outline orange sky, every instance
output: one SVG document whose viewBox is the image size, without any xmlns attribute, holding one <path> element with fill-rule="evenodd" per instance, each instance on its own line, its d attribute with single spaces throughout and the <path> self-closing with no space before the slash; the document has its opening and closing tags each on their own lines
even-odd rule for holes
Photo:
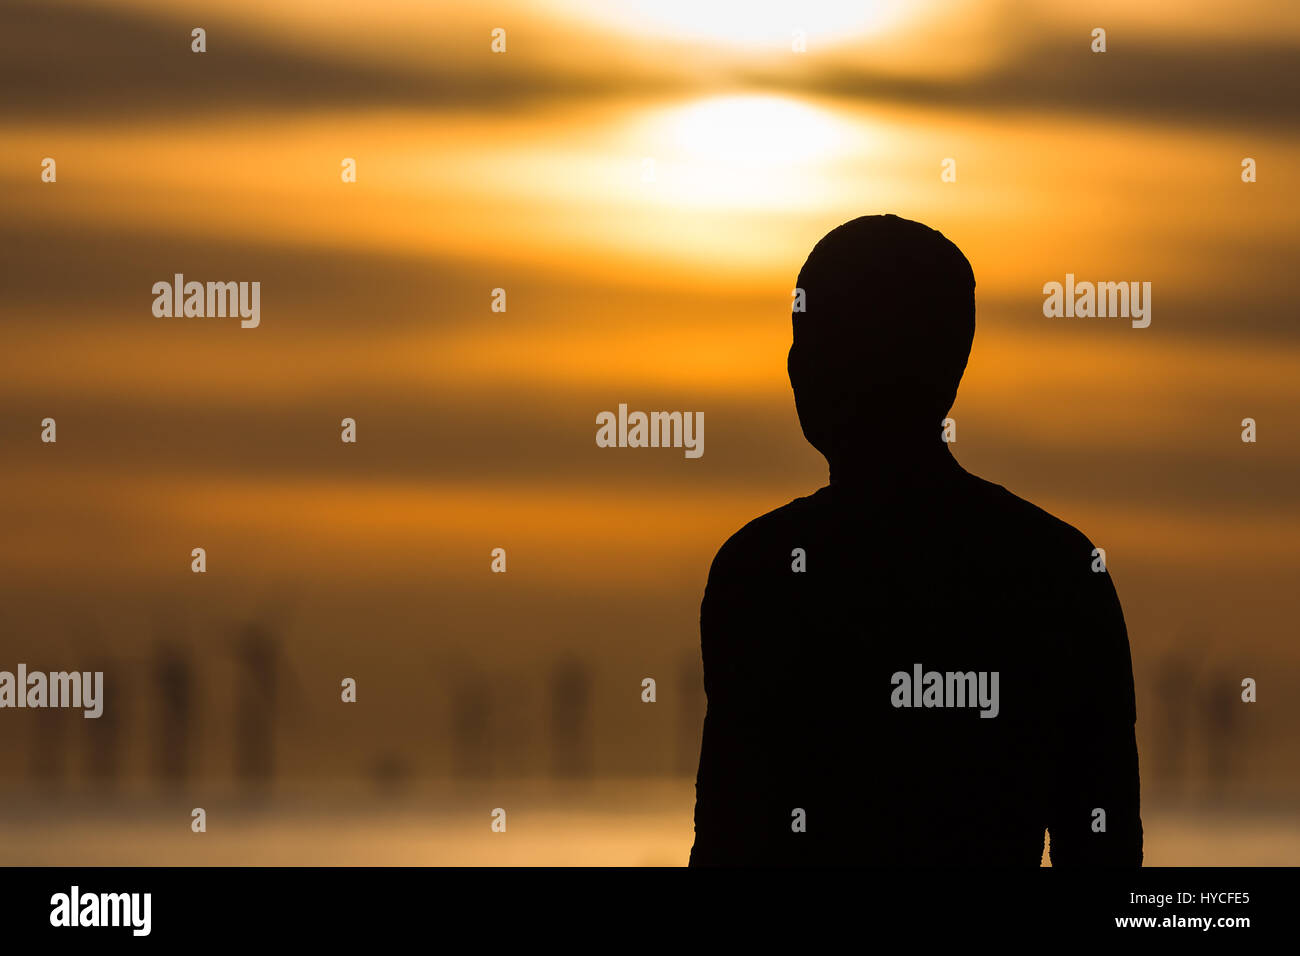
<svg viewBox="0 0 1300 956">
<path fill-rule="evenodd" d="M 511 3 L 463 14 L 419 3 L 132 3 L 17 5 L 0 15 L 17 94 L 0 105 L 6 279 L 1 434 L 7 603 L 29 649 L 44 629 L 79 626 L 46 610 L 79 593 L 124 650 L 146 645 L 150 607 L 182 603 L 197 628 L 259 612 L 273 581 L 309 597 L 293 639 L 311 647 L 349 647 L 369 597 L 385 605 L 385 627 L 372 631 L 374 680 L 400 680 L 402 653 L 438 640 L 493 661 L 473 634 L 413 626 L 435 605 L 448 620 L 474 620 L 493 546 L 512 550 L 511 586 L 573 604 L 548 619 L 523 601 L 495 620 L 505 645 L 535 654 L 570 645 L 630 667 L 691 654 L 703 575 L 718 544 L 749 518 L 819 486 L 825 467 L 800 437 L 784 375 L 790 289 L 805 254 L 827 229 L 859 214 L 889 211 L 934 225 L 963 247 L 977 274 L 980 330 L 957 408 L 959 460 L 1106 541 L 1129 617 L 1139 675 L 1189 627 L 1269 668 L 1293 662 L 1300 514 L 1295 497 L 1300 354 L 1290 283 L 1296 258 L 1294 82 L 1275 70 L 1300 40 L 1300 16 L 1286 3 L 1180 5 L 1176 21 L 1117 2 L 1076 17 L 1071 4 L 858 4 L 846 19 L 834 4 L 752 5 L 743 32 L 702 4 Z M 616 406 L 703 410 L 708 424 L 704 458 L 596 449 L 594 415 Z M 1153 282 L 1153 325 L 1043 318 L 1042 285 L 1065 275 Z M 178 271 L 191 278 L 262 281 L 263 325 L 153 317 L 151 285 Z M 221 582 L 206 593 L 189 580 L 188 552 L 205 543 Z M 189 53 L 189 28 L 208 28 L 209 53 Z M 1089 31 L 1108 26 L 1110 52 L 1089 53 Z M 337 441 L 343 416 L 359 421 L 356 447 Z M 58 446 L 38 442 L 45 415 L 59 420 Z M 491 27 L 508 28 L 508 53 L 491 55 Z M 1238 440 L 1244 416 L 1261 423 L 1257 445 Z M 58 159 L 58 183 L 39 182 L 42 157 Z M 1259 182 L 1239 181 L 1243 156 L 1258 159 Z M 340 183 L 342 158 L 357 158 L 358 183 Z M 789 51 L 790 30 L 808 31 L 808 53 Z M 508 312 L 489 311 L 494 287 L 508 289 Z M 957 161 L 957 182 L 939 180 L 946 157 Z M 644 620 L 647 593 L 664 613 Z"/>
</svg>

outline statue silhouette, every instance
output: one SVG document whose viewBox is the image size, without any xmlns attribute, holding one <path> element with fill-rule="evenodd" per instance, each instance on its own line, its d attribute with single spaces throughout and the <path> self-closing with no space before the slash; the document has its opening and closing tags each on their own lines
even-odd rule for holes
<svg viewBox="0 0 1300 956">
<path fill-rule="evenodd" d="M 831 231 L 815 247 L 798 275 L 806 309 L 794 312 L 788 371 L 804 436 L 829 461 L 829 485 L 748 523 L 722 546 L 712 564 L 701 609 L 701 642 L 707 705 L 698 775 L 692 865 L 1039 865 L 1048 830 L 1052 865 L 1141 865 L 1142 851 L 1133 677 L 1127 634 L 1116 593 L 1089 540 L 1077 530 L 1002 488 L 965 472 L 951 455 L 940 426 L 955 397 L 975 333 L 974 275 L 961 250 L 934 229 L 890 215 L 858 218 Z"/>
</svg>

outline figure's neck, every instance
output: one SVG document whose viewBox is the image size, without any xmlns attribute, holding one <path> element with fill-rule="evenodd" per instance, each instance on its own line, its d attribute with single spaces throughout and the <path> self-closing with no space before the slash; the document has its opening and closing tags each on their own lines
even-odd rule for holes
<svg viewBox="0 0 1300 956">
<path fill-rule="evenodd" d="M 873 489 L 905 488 L 920 485 L 930 485 L 950 478 L 962 472 L 947 443 L 935 435 L 922 440 L 912 437 L 891 439 L 883 438 L 873 441 L 870 450 L 837 456 L 830 462 L 830 485 L 835 488 L 852 489 L 856 488 Z"/>
</svg>

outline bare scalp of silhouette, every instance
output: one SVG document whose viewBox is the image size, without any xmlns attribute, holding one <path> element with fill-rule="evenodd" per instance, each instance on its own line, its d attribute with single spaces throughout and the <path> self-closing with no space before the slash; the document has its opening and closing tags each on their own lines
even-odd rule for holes
<svg viewBox="0 0 1300 956">
<path fill-rule="evenodd" d="M 974 275 L 963 253 L 939 232 L 896 216 L 870 216 L 838 226 L 816 245 L 800 273 L 788 369 L 803 433 L 830 463 L 829 485 L 748 523 L 722 546 L 712 564 L 701 609 L 701 640 L 707 705 L 698 775 L 692 865 L 1039 865 L 1048 831 L 1052 865 L 1141 865 L 1142 849 L 1133 675 L 1127 633 L 1114 587 L 1091 543 L 1081 532 L 1002 488 L 963 471 L 941 435 L 970 351 L 975 326 Z"/>
</svg>

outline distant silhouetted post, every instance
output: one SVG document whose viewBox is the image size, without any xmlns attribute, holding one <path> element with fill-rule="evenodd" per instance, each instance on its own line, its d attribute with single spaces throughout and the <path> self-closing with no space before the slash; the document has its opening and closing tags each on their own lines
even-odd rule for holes
<svg viewBox="0 0 1300 956">
<path fill-rule="evenodd" d="M 173 641 L 159 641 L 154 646 L 152 672 L 155 694 L 157 720 L 155 754 L 156 769 L 160 779 L 170 784 L 181 784 L 188 778 L 190 767 L 191 736 L 194 717 L 194 678 L 189 649 Z"/>
<path fill-rule="evenodd" d="M 113 789 L 119 780 L 124 732 L 127 721 L 126 709 L 131 705 L 127 674 L 119 670 L 113 658 L 100 658 L 90 661 L 90 671 L 103 673 L 103 695 L 112 706 L 105 706 L 99 719 L 82 721 L 85 744 L 84 755 L 86 776 L 97 790 L 106 791 Z"/>
<path fill-rule="evenodd" d="M 279 661 L 278 645 L 273 638 L 258 625 L 251 625 L 237 643 L 237 659 L 235 705 L 235 764 L 237 777 L 246 785 L 259 788 L 268 787 L 274 775 L 274 747 Z"/>
<path fill-rule="evenodd" d="M 1172 794 L 1182 795 L 1186 788 L 1187 779 L 1187 757 L 1190 737 L 1189 728 L 1195 716 L 1194 702 L 1196 694 L 1195 675 L 1183 650 L 1176 648 L 1162 657 L 1157 667 L 1156 696 L 1160 709 L 1159 725 L 1161 746 L 1157 750 L 1156 764 L 1159 775 Z"/>
<path fill-rule="evenodd" d="M 490 688 L 481 675 L 465 671 L 456 682 L 452 694 L 452 727 L 454 768 L 457 776 L 464 778 L 484 778 L 491 775 L 492 767 L 491 735 L 492 719 L 492 698 Z"/>
<path fill-rule="evenodd" d="M 1243 706 L 1240 702 L 1240 689 L 1235 676 L 1222 667 L 1213 667 L 1202 688 L 1201 706 L 1204 719 L 1206 760 L 1209 796 L 1214 803 L 1221 803 L 1230 788 L 1234 753 L 1241 745 L 1237 732 L 1238 707 Z"/>
<path fill-rule="evenodd" d="M 591 777 L 594 771 L 594 739 L 591 712 L 592 701 L 590 672 L 582 661 L 570 658 L 559 663 L 554 670 L 551 683 L 551 727 L 553 775 L 558 778 L 578 779 Z"/>
<path fill-rule="evenodd" d="M 68 722 L 74 718 L 81 719 L 81 712 L 62 710 L 36 710 L 28 713 L 27 717 L 32 723 L 32 748 L 30 754 L 30 772 L 33 780 L 50 789 L 60 787 L 65 781 L 66 762 L 64 758 L 66 751 Z"/>
</svg>

